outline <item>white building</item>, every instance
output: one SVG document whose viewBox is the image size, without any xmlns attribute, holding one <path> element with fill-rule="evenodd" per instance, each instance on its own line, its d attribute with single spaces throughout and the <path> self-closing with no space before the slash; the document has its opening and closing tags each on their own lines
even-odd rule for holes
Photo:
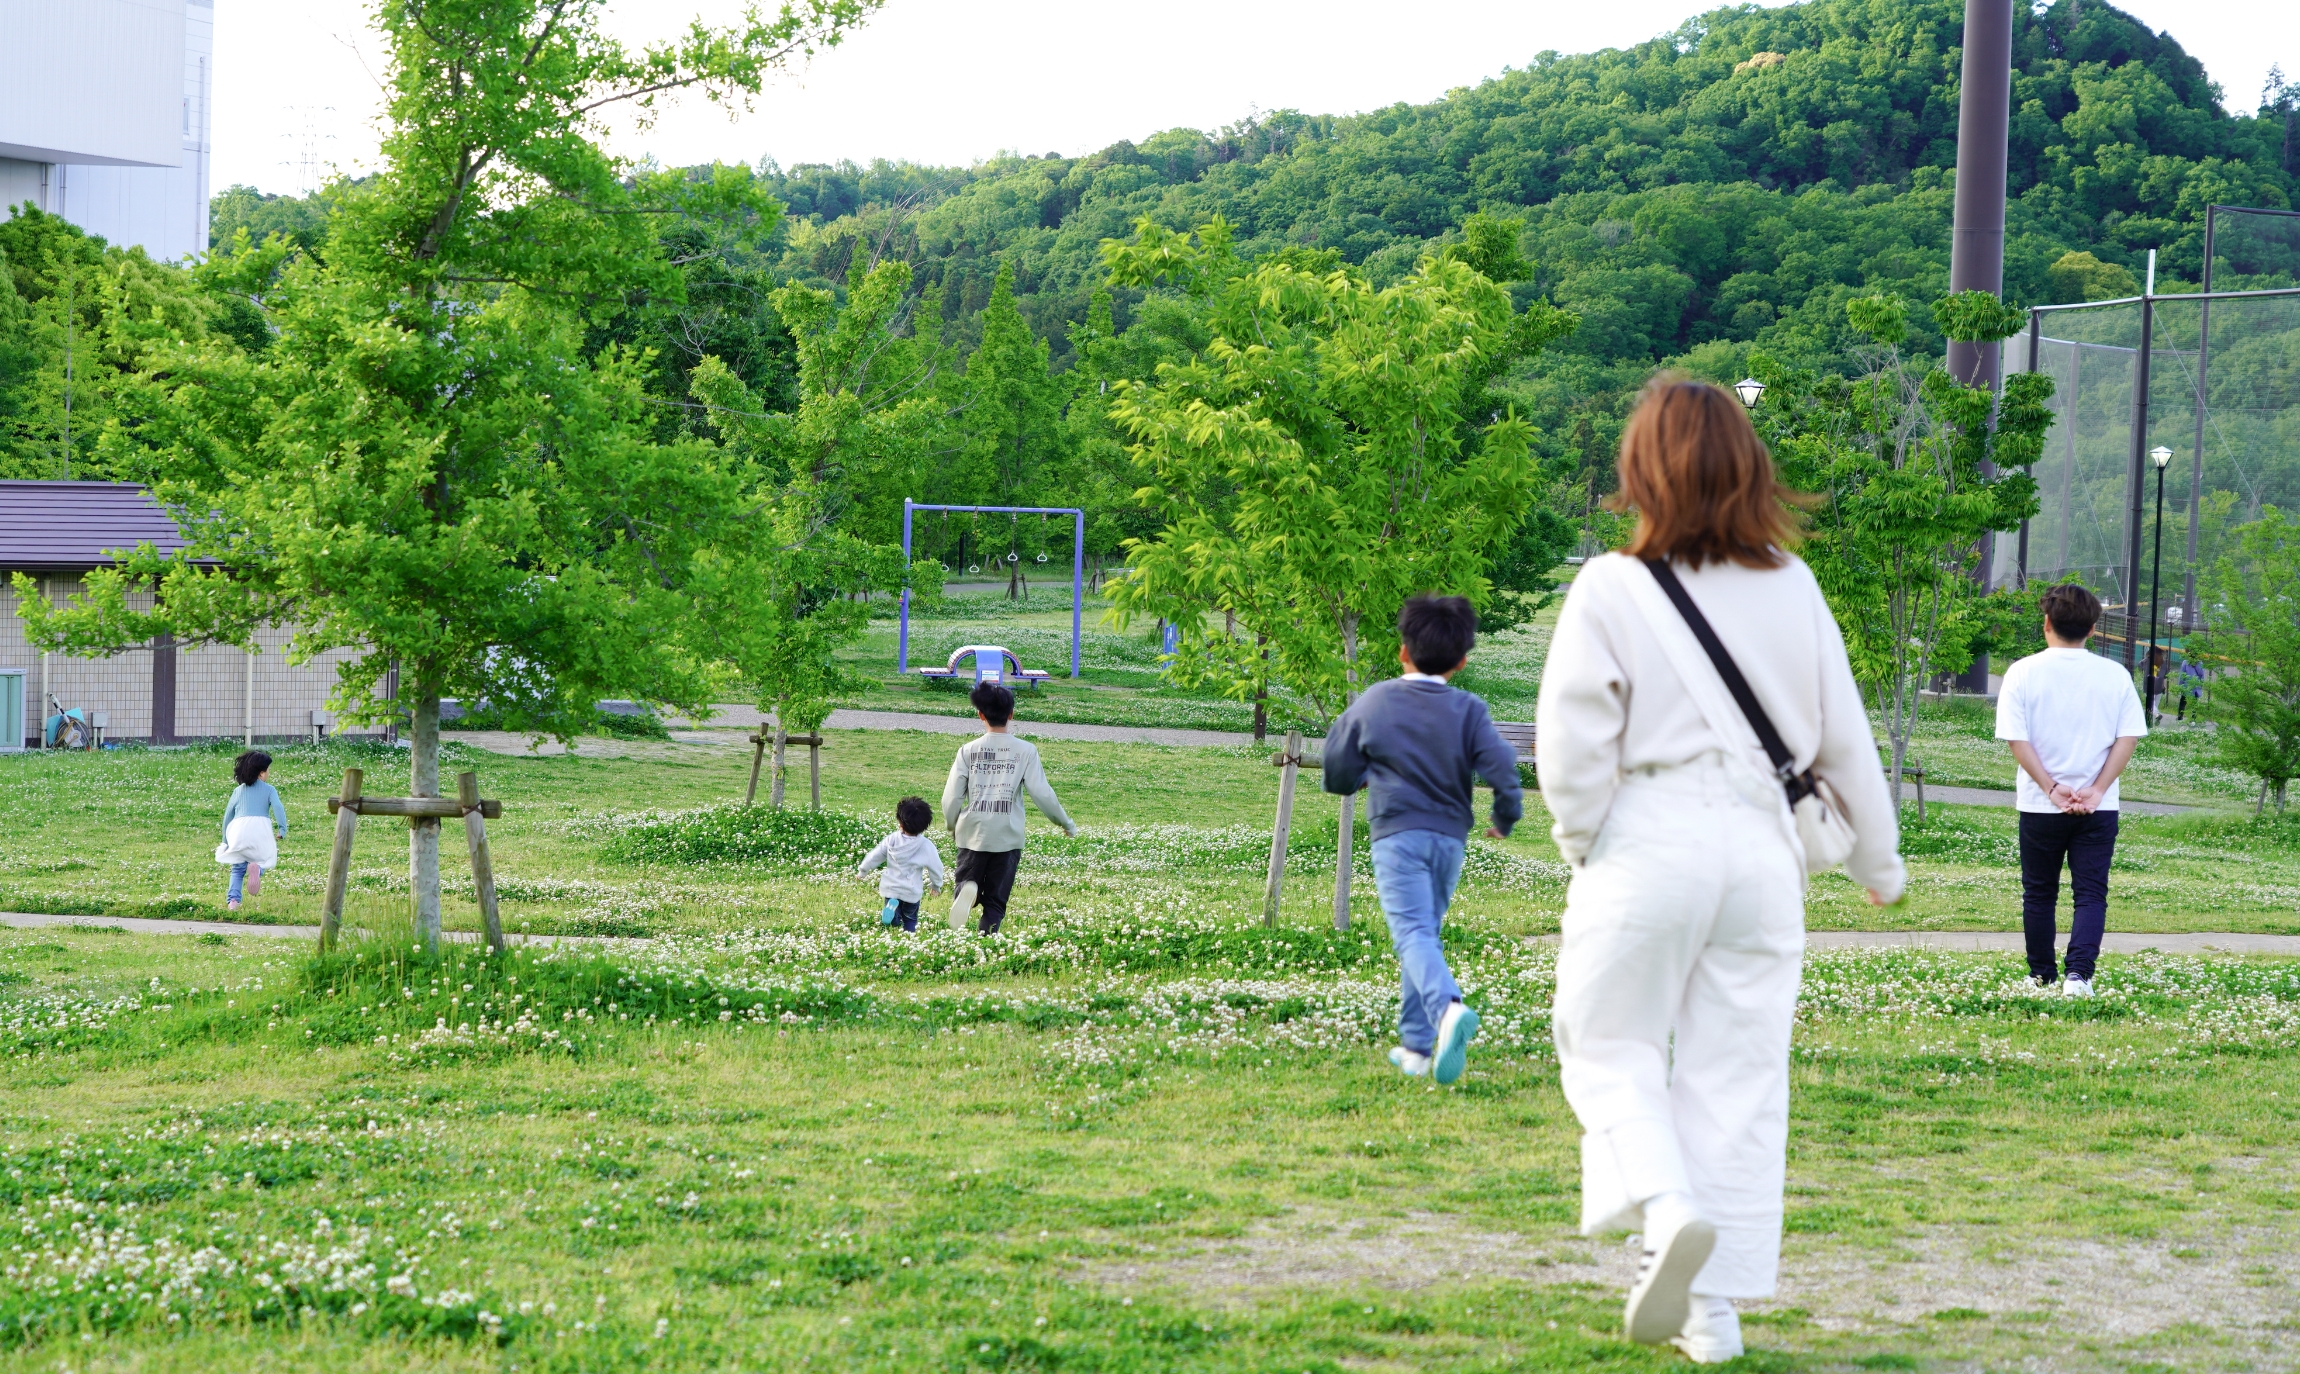
<svg viewBox="0 0 2300 1374">
<path fill-rule="evenodd" d="M 120 246 L 140 245 L 155 260 L 174 261 L 208 248 L 210 128 L 214 0 L 0 0 L 0 205 L 15 207 L 28 201 Z"/>
</svg>

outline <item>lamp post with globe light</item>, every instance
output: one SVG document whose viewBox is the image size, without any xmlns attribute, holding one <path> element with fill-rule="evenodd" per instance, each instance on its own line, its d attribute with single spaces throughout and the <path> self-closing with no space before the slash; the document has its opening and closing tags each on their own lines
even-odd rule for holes
<svg viewBox="0 0 2300 1374">
<path fill-rule="evenodd" d="M 2148 652 L 2143 660 L 2144 687 L 2144 719 L 2153 721 L 2159 684 L 2163 673 L 2158 660 L 2157 638 L 2163 522 L 2164 477 L 2173 452 L 2168 447 L 2160 445 L 2149 452 L 2156 471 L 2155 531 L 2152 563 Z"/>
</svg>

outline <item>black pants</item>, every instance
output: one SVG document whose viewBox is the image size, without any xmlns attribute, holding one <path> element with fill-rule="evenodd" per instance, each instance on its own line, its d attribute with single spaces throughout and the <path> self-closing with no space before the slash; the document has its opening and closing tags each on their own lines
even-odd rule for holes
<svg viewBox="0 0 2300 1374">
<path fill-rule="evenodd" d="M 2118 812 L 2105 810 L 2086 815 L 2023 812 L 2018 816 L 2023 897 L 2023 921 L 2030 975 L 2047 983 L 2056 979 L 2055 939 L 2061 871 L 2065 862 L 2071 877 L 2073 913 L 2065 966 L 2065 976 L 2091 980 L 2105 925 L 2108 877 L 2118 829 Z"/>
<path fill-rule="evenodd" d="M 979 851 L 962 848 L 957 851 L 957 859 L 953 875 L 954 885 L 976 883 L 980 933 L 986 934 L 998 931 L 1006 912 L 1022 851 Z"/>
</svg>

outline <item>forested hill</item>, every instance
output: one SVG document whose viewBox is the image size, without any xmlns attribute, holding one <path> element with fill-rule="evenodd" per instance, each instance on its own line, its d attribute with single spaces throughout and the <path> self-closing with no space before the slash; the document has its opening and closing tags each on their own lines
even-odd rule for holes
<svg viewBox="0 0 2300 1374">
<path fill-rule="evenodd" d="M 794 216 L 783 267 L 838 280 L 857 245 L 892 241 L 919 263 L 923 281 L 947 280 L 946 310 L 959 332 L 986 300 L 997 264 L 1012 263 L 1027 317 L 1061 351 L 1065 322 L 1083 319 L 1097 276 L 1096 245 L 1147 213 L 1179 229 L 1222 213 L 1254 249 L 1299 242 L 1335 248 L 1380 278 L 1399 274 L 1469 212 L 1487 208 L 1525 217 L 1540 290 L 1586 316 L 1577 348 L 1605 360 L 1647 360 L 1715 340 L 1827 336 L 1840 289 L 1901 282 L 1923 296 L 1944 282 L 1960 64 L 1961 0 L 1812 0 L 1780 9 L 1719 9 L 1634 49 L 1532 57 L 1523 68 L 1436 101 L 1337 119 L 1276 112 L 1211 135 L 1175 129 L 1078 159 L 1022 156 L 959 171 L 900 165 L 795 168 L 774 177 Z M 2038 15 L 2018 6 L 2008 292 L 2027 301 L 2067 294 L 2048 269 L 2072 248 L 2129 265 L 2157 246 L 2176 275 L 2199 271 L 2201 207 L 2209 201 L 2283 206 L 2291 189 L 2283 117 L 2230 116 L 2193 57 L 2107 5 L 2063 1 Z"/>
<path fill-rule="evenodd" d="M 1600 481 L 1627 396 L 1665 358 L 1721 379 L 1737 376 L 1751 345 L 1821 364 L 1842 356 L 1843 300 L 1883 286 L 1916 300 L 1920 342 L 1930 341 L 1921 304 L 1946 288 L 1963 0 L 1810 0 L 1778 9 L 1716 9 L 1645 45 L 1578 56 L 1530 53 L 1522 68 L 1435 101 L 1340 117 L 1273 112 L 1214 133 L 1174 129 L 1079 158 L 1012 156 L 961 169 L 889 164 L 760 168 L 790 212 L 762 250 L 692 251 L 688 300 L 626 317 L 614 336 L 657 348 L 659 387 L 683 400 L 689 368 L 716 353 L 769 404 L 789 404 L 793 353 L 766 291 L 794 280 L 841 290 L 856 253 L 905 257 L 944 314 L 943 342 L 973 349 L 1000 269 L 1011 272 L 1014 304 L 1063 370 L 1102 276 L 1097 247 L 1147 215 L 1180 230 L 1224 215 L 1249 252 L 1302 243 L 1334 250 L 1381 282 L 1399 276 L 1474 210 L 1520 219 L 1533 278 L 1513 287 L 1522 300 L 1543 295 L 1579 313 L 1582 326 L 1508 382 L 1560 476 Z M 2300 88 L 2218 94 L 2180 46 L 2097 0 L 2061 0 L 2040 11 L 2017 5 L 2007 293 L 2021 302 L 2118 295 L 2151 247 L 2162 249 L 2164 281 L 2196 277 L 2205 204 L 2288 205 L 2300 163 L 2292 110 Z M 991 486 L 951 473 L 917 478 L 943 500 L 1085 499 L 1089 486 L 1122 501 L 1124 472 L 1083 473 L 1067 438 L 1050 433 Z M 314 247 L 325 243 L 324 201 L 265 200 L 238 188 L 218 198 L 216 235 L 286 229 Z M 1151 332 L 1126 354 L 1145 370 L 1166 346 Z M 1117 293 L 1117 327 L 1136 321 L 1140 296 Z"/>
</svg>

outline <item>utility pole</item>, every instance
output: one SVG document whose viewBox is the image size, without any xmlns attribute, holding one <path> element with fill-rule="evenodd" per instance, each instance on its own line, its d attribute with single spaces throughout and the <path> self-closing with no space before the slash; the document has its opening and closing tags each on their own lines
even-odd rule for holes
<svg viewBox="0 0 2300 1374">
<path fill-rule="evenodd" d="M 2013 0 L 1967 0 L 1965 10 L 1950 283 L 1950 291 L 1979 290 L 2001 296 L 2005 236 Z M 1958 381 L 1999 391 L 2002 375 L 2001 343 L 1970 344 L 1950 341 L 1945 366 Z M 1988 665 L 1984 657 L 1968 667 L 1955 684 L 1963 691 L 1986 693 Z M 1984 590 L 1992 580 L 1994 535 L 1983 538 L 1978 575 Z"/>
</svg>

